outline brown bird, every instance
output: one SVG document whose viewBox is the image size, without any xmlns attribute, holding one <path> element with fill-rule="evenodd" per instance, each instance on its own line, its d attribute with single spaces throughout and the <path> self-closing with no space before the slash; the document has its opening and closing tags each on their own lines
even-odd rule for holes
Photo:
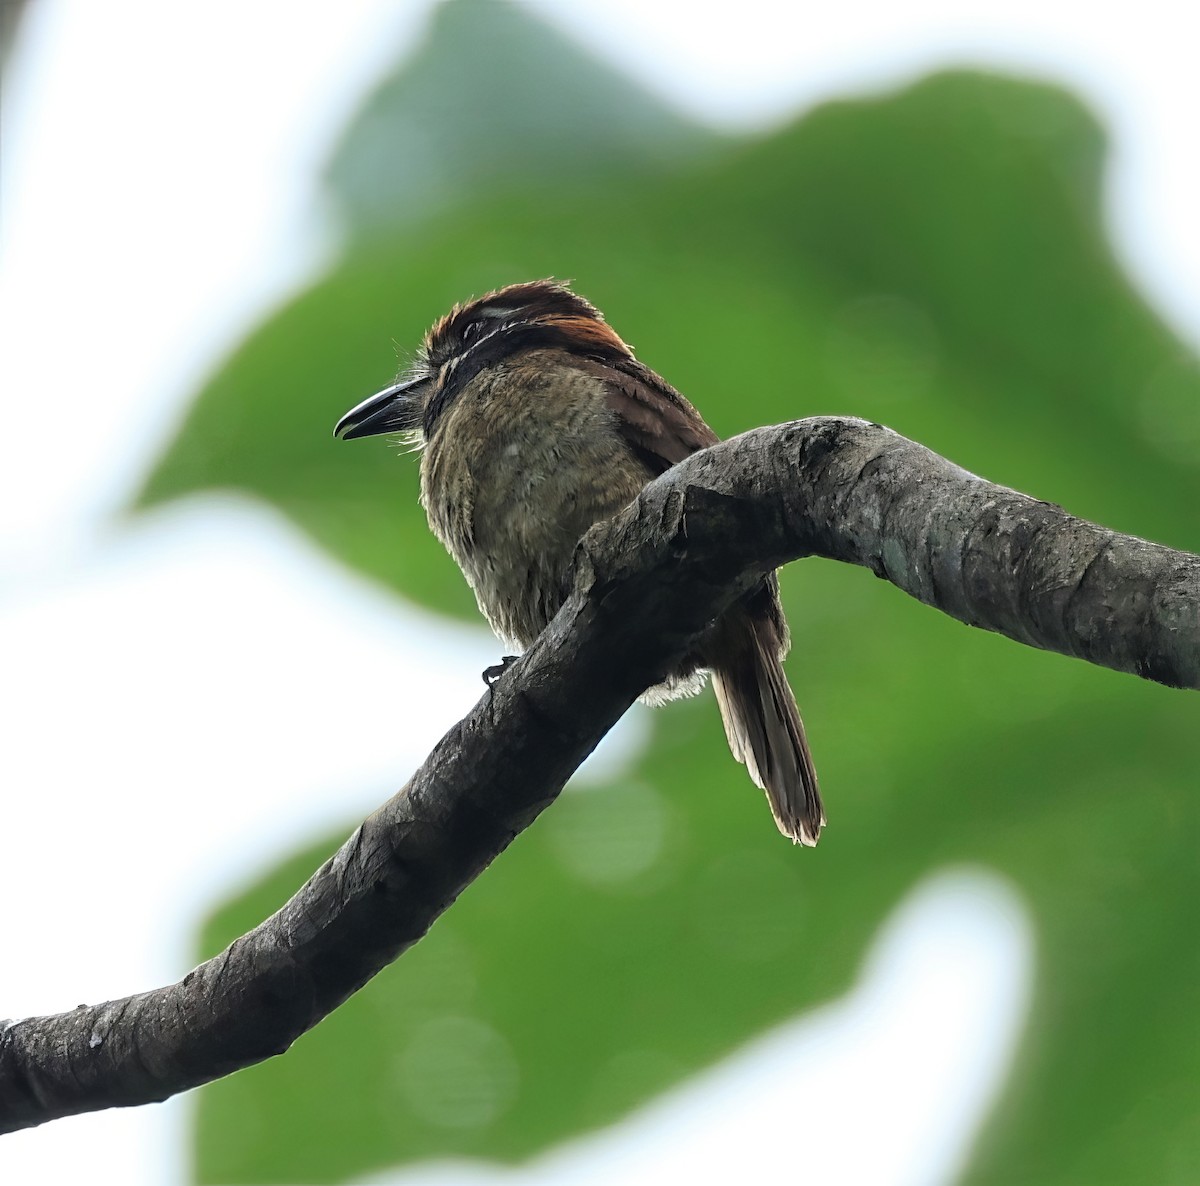
<svg viewBox="0 0 1200 1186">
<path fill-rule="evenodd" d="M 342 417 L 335 431 L 343 440 L 393 431 L 410 434 L 423 448 L 420 470 L 421 498 L 431 528 L 459 565 L 496 635 L 517 648 L 528 647 L 570 594 L 574 547 L 589 527 L 626 507 L 653 478 L 718 438 L 684 397 L 638 360 L 592 304 L 557 282 L 543 280 L 511 286 L 454 308 L 428 331 L 414 368 L 403 380 L 367 399 Z M 642 697 L 652 704 L 698 692 L 709 669 L 731 750 L 766 794 L 780 831 L 800 844 L 815 845 L 825 820 L 802 720 L 781 664 L 790 642 L 773 573 L 726 611 L 669 678 Z"/>
</svg>

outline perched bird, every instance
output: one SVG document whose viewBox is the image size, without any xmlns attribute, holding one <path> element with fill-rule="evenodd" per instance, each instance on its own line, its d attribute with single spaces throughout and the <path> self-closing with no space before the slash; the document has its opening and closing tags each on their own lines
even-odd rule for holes
<svg viewBox="0 0 1200 1186">
<path fill-rule="evenodd" d="M 560 283 L 544 280 L 509 286 L 453 309 L 428 331 L 414 367 L 405 378 L 357 405 L 340 420 L 335 431 L 343 440 L 388 432 L 408 433 L 423 447 L 420 470 L 421 499 L 432 530 L 459 565 L 495 633 L 518 648 L 530 646 L 570 593 L 574 547 L 589 527 L 625 508 L 656 475 L 719 439 L 686 399 L 636 357 L 593 305 Z M 766 792 L 778 828 L 796 842 L 814 845 L 826 820 L 800 714 L 780 663 L 790 640 L 773 573 L 726 611 L 674 673 L 642 698 L 654 703 L 698 692 L 709 669 L 732 753 Z"/>
</svg>

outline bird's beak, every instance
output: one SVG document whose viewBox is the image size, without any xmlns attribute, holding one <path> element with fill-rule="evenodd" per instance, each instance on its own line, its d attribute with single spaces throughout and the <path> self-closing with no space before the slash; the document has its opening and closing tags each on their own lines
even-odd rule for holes
<svg viewBox="0 0 1200 1186">
<path fill-rule="evenodd" d="M 428 380 L 424 375 L 420 377 L 395 384 L 373 395 L 347 412 L 335 425 L 335 437 L 346 440 L 389 432 L 411 430 L 421 425 L 423 405 L 420 389 Z"/>
</svg>

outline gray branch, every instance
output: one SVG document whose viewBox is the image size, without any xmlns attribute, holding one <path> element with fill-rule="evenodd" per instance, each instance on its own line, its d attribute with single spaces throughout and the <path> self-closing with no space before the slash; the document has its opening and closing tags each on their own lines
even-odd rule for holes
<svg viewBox="0 0 1200 1186">
<path fill-rule="evenodd" d="M 437 917 L 554 798 L 577 766 L 645 688 L 657 682 L 707 624 L 767 570 L 811 554 L 867 567 L 914 597 L 961 620 L 1029 644 L 1182 688 L 1200 686 L 1200 558 L 1098 527 L 1047 504 L 980 479 L 883 427 L 851 419 L 817 418 L 754 431 L 695 455 L 657 479 L 625 512 L 589 531 L 578 547 L 574 594 L 534 646 L 439 744 L 405 787 L 371 816 L 280 911 L 175 984 L 125 999 L 0 1025 L 0 1133 L 79 1112 L 158 1101 L 279 1053 L 424 935 Z"/>
</svg>

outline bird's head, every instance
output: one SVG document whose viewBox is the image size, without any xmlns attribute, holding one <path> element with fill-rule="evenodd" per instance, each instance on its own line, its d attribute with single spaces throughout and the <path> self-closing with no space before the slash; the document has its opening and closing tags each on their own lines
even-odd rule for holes
<svg viewBox="0 0 1200 1186">
<path fill-rule="evenodd" d="M 375 394 L 346 413 L 335 427 L 335 435 L 345 440 L 388 432 L 418 432 L 427 439 L 439 418 L 462 389 L 482 371 L 523 350 L 552 347 L 595 358 L 631 357 L 631 350 L 607 324 L 599 310 L 565 285 L 549 279 L 507 286 L 471 302 L 457 305 L 428 331 L 413 367 L 396 383 Z"/>
</svg>

